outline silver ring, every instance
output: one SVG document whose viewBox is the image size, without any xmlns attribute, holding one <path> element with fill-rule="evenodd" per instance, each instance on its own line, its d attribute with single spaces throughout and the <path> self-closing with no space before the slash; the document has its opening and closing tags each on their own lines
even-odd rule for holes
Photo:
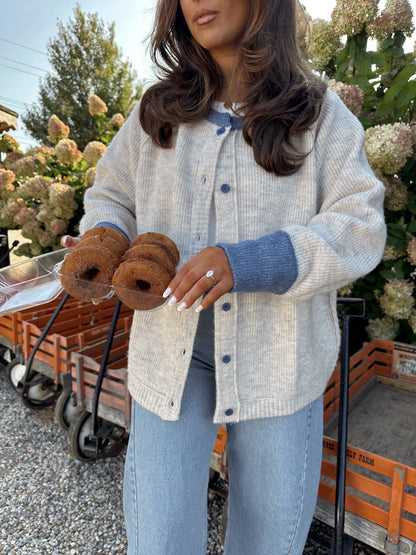
<svg viewBox="0 0 416 555">
<path fill-rule="evenodd" d="M 211 278 L 215 283 L 216 281 L 216 280 L 214 276 L 214 272 L 213 270 L 209 270 L 206 274 L 206 277 Z"/>
</svg>

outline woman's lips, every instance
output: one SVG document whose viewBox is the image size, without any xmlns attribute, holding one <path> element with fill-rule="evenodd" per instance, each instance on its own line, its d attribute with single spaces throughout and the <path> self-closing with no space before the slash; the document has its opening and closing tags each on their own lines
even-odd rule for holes
<svg viewBox="0 0 416 555">
<path fill-rule="evenodd" d="M 194 17 L 194 22 L 198 25 L 203 25 L 208 23 L 215 19 L 217 16 L 217 12 L 203 12 L 201 13 L 196 15 L 195 19 Z"/>
</svg>

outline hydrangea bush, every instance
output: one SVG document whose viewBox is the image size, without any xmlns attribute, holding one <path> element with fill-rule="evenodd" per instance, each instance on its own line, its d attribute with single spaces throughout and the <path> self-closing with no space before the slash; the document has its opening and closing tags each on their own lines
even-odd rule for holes
<svg viewBox="0 0 416 555">
<path fill-rule="evenodd" d="M 366 130 L 365 151 L 371 167 L 386 187 L 385 214 L 388 232 L 387 244 L 382 261 L 372 273 L 339 290 L 339 296 L 365 298 L 367 311 L 366 336 L 362 340 L 375 338 L 394 339 L 412 343 L 416 340 L 415 278 L 416 280 L 416 192 L 415 188 L 416 162 L 416 42 L 409 53 L 404 51 L 404 43 L 415 31 L 412 9 L 408 0 L 387 0 L 384 9 L 380 11 L 379 0 L 337 0 L 329 22 L 321 20 L 310 21 L 307 43 L 303 48 L 314 67 L 328 81 L 328 85 L 360 120 Z M 369 38 L 376 47 L 369 49 Z"/>
<path fill-rule="evenodd" d="M 97 163 L 104 153 L 108 144 L 124 123 L 124 115 L 115 113 L 111 118 L 106 115 L 107 105 L 97 96 L 93 94 L 89 96 L 89 113 L 98 123 L 99 133 L 96 140 L 88 143 L 82 153 L 78 148 L 76 142 L 70 139 L 70 128 L 55 115 L 50 116 L 48 127 L 48 139 L 52 145 L 35 147 L 23 154 L 17 141 L 7 133 L 0 137 L 0 229 L 21 229 L 22 236 L 27 240 L 13 252 L 17 255 L 32 257 L 61 248 L 60 239 L 64 234 L 77 235 L 79 221 L 83 211 L 83 194 L 94 182 Z"/>
</svg>

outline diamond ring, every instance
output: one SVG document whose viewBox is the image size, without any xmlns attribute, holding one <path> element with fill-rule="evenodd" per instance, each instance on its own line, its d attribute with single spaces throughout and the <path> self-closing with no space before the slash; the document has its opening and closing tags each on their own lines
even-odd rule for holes
<svg viewBox="0 0 416 555">
<path fill-rule="evenodd" d="M 216 280 L 214 276 L 214 272 L 213 270 L 209 270 L 206 274 L 206 277 L 211 278 L 215 283 L 216 281 Z"/>
</svg>

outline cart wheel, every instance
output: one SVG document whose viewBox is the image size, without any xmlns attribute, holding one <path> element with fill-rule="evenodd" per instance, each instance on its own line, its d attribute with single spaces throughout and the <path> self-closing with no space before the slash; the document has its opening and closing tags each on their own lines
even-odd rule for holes
<svg viewBox="0 0 416 555">
<path fill-rule="evenodd" d="M 72 388 L 70 385 L 65 387 L 61 392 L 56 402 L 55 409 L 55 417 L 58 424 L 63 430 L 68 431 L 70 426 L 70 423 L 74 416 L 78 411 L 77 406 L 73 404 L 71 396 L 72 392 Z"/>
<path fill-rule="evenodd" d="M 26 369 L 26 365 L 18 359 L 14 359 L 6 366 L 5 370 L 6 378 L 10 386 L 15 390 L 17 390 L 18 383 L 23 377 L 25 373 Z"/>
<path fill-rule="evenodd" d="M 68 448 L 71 455 L 76 459 L 85 462 L 108 456 L 115 456 L 120 453 L 123 448 L 123 444 L 110 438 L 105 439 L 97 456 L 91 455 L 90 451 L 87 453 L 84 447 L 86 438 L 92 434 L 93 423 L 91 413 L 84 410 L 77 413 L 71 421 L 68 433 L 67 440 Z M 102 419 L 99 419 L 99 426 L 103 425 Z M 118 437 L 122 438 L 123 434 Z"/>
<path fill-rule="evenodd" d="M 27 397 L 22 397 L 23 404 L 29 408 L 40 410 L 48 407 L 54 404 L 58 395 L 61 390 L 61 386 L 53 380 L 48 378 L 41 383 L 31 386 L 29 389 Z M 45 376 L 39 373 L 35 373 L 30 381 L 34 381 Z"/>
<path fill-rule="evenodd" d="M 6 368 L 9 363 L 11 362 L 14 357 L 13 353 L 9 348 L 5 347 L 0 347 L 0 367 Z"/>
<path fill-rule="evenodd" d="M 34 409 L 42 409 L 47 407 L 54 403 L 57 396 L 60 390 L 60 386 L 52 380 L 48 378 L 44 382 L 33 385 L 29 388 L 27 397 L 22 397 L 22 401 L 25 406 Z M 14 390 L 17 390 L 18 384 L 24 377 L 26 370 L 26 364 L 17 359 L 13 359 L 7 366 L 5 370 L 7 380 Z M 34 381 L 42 377 L 42 374 L 35 372 L 29 381 Z"/>
</svg>

